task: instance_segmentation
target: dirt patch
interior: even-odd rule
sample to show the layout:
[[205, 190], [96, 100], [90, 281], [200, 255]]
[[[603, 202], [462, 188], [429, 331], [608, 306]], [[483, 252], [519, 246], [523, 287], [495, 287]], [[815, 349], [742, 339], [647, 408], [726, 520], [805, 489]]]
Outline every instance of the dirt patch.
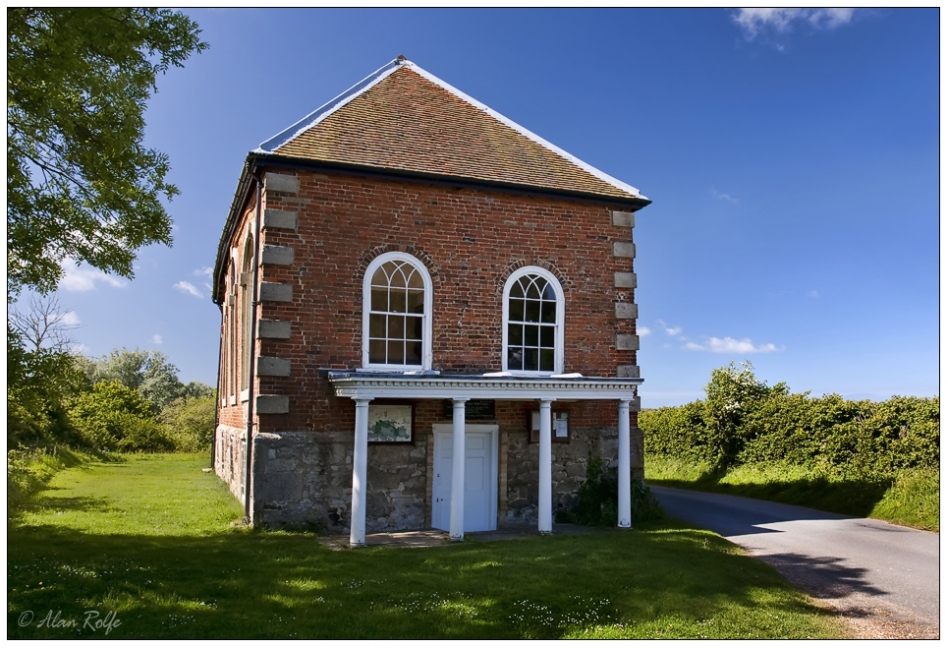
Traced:
[[871, 605], [869, 601], [856, 601], [852, 596], [845, 599], [813, 599], [817, 605], [830, 609], [846, 624], [857, 639], [940, 639], [939, 628], [916, 618], [909, 613], [893, 611], [882, 607]]

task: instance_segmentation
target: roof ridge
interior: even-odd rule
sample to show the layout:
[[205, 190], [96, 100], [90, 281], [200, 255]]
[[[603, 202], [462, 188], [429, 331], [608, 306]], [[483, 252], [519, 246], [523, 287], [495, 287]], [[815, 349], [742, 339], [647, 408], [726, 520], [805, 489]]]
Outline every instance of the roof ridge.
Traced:
[[344, 106], [392, 74], [406, 59], [400, 54], [398, 58], [394, 59], [290, 126], [264, 141], [252, 153], [271, 153], [315, 126]]
[[648, 200], [638, 189], [611, 176], [581, 160], [451, 85], [407, 59], [403, 55], [399, 56], [366, 77], [345, 91], [282, 131], [261, 143], [254, 153], [272, 153], [314, 127], [353, 100], [365, 93], [401, 67], [409, 68], [425, 79], [488, 115], [518, 133], [584, 171], [615, 188], [639, 198]]
[[617, 188], [635, 195], [641, 198], [646, 199], [638, 189], [615, 178], [590, 165], [548, 141], [460, 90], [456, 88], [407, 59], [400, 63], [415, 70], [420, 75], [452, 94], [486, 113], [517, 132], [598, 178]]

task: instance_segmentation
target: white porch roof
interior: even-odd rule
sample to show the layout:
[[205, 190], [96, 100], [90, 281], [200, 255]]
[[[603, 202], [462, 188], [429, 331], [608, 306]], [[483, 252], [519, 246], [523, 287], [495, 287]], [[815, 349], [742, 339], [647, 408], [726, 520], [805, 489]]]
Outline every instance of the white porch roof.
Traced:
[[382, 373], [358, 371], [331, 371], [328, 376], [337, 396], [358, 399], [393, 398], [406, 399], [451, 399], [456, 398], [498, 400], [627, 400], [634, 411], [639, 409], [638, 387], [644, 380], [640, 378], [585, 377], [578, 374], [546, 376], [515, 376], [507, 374], [443, 375], [433, 372], [403, 373]]

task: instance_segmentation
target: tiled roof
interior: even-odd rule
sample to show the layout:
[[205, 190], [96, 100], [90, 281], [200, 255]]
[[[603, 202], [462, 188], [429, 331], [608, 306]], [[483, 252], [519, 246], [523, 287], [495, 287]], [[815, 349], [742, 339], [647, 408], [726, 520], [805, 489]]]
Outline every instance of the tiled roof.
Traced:
[[257, 152], [308, 160], [356, 165], [386, 170], [405, 171], [626, 199], [634, 198], [646, 200], [636, 189], [586, 164], [492, 110], [406, 60], [399, 58], [380, 69], [349, 90], [260, 146]]

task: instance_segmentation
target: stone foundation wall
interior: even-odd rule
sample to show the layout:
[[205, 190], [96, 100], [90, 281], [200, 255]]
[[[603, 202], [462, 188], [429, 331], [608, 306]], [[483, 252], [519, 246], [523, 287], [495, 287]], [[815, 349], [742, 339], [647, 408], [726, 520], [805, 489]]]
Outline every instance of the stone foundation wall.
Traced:
[[[348, 533], [350, 521], [353, 435], [352, 431], [325, 433], [292, 431], [275, 433], [260, 433], [254, 436], [252, 523], [274, 528], [315, 526], [330, 533]], [[425, 528], [430, 525], [430, 430], [416, 429], [414, 444], [371, 444], [368, 449], [366, 530], [375, 532]], [[498, 525], [537, 522], [538, 479], [538, 443], [530, 443], [522, 424], [514, 431], [501, 429], [501, 441], [506, 440], [506, 448], [500, 448]], [[609, 467], [617, 463], [617, 428], [571, 428], [569, 442], [552, 444], [554, 513], [574, 504], [577, 490], [585, 479], [589, 458], [600, 457]], [[215, 464], [216, 473], [228, 484], [234, 496], [243, 501], [245, 454], [245, 431], [221, 424], [218, 428]], [[642, 434], [632, 427], [632, 477], [642, 478]]]
[[217, 427], [215, 439], [215, 472], [229, 487], [231, 491], [238, 500], [244, 502], [244, 478], [246, 463], [246, 434], [245, 430], [221, 424]]

